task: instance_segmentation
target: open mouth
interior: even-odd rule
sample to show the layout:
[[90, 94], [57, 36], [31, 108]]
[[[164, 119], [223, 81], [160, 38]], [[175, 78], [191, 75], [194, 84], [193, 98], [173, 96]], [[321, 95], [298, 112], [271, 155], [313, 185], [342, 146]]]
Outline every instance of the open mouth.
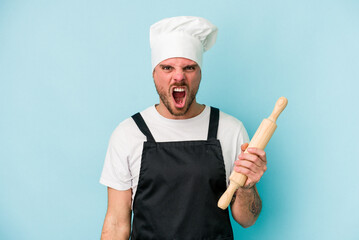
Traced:
[[174, 98], [175, 107], [178, 108], [183, 108], [185, 104], [186, 96], [186, 91], [185, 87], [174, 87], [172, 92], [173, 100]]

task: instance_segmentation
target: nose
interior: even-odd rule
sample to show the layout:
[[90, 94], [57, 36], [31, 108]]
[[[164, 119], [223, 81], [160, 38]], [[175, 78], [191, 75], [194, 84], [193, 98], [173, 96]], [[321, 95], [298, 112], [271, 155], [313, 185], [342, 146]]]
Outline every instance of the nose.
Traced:
[[183, 71], [184, 70], [178, 70], [174, 73], [173, 78], [173, 80], [177, 82], [184, 81], [185, 79], [185, 75]]

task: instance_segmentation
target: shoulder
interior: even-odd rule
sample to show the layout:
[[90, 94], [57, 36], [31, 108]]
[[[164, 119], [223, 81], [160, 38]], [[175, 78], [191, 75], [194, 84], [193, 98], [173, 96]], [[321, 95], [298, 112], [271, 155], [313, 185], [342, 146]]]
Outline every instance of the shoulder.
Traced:
[[238, 119], [232, 116], [221, 111], [220, 113], [220, 117], [218, 129], [218, 138], [222, 139], [222, 140], [226, 139], [230, 139], [230, 141], [237, 141], [241, 142], [240, 144], [244, 143], [249, 141], [248, 134], [245, 128], [243, 122]]
[[[137, 144], [140, 140], [142, 143], [145, 139], [146, 140], [144, 135], [143, 134], [139, 129], [132, 117], [128, 117], [128, 118], [119, 123], [113, 132], [110, 139], [110, 142], [118, 146], [123, 145], [127, 146], [131, 144]], [[151, 107], [148, 108], [141, 112], [141, 115], [148, 114], [149, 110]]]
[[122, 140], [126, 139], [126, 137], [131, 136], [137, 132], [136, 129], [137, 131], [136, 127], [137, 127], [131, 116], [120, 123], [118, 125], [113, 132], [111, 136], [111, 141], [114, 142], [118, 142]]
[[241, 131], [245, 130], [245, 128], [242, 122], [238, 119], [228, 114], [221, 111], [220, 110], [220, 115], [219, 128], [230, 129], [234, 130], [235, 129], [239, 131]]

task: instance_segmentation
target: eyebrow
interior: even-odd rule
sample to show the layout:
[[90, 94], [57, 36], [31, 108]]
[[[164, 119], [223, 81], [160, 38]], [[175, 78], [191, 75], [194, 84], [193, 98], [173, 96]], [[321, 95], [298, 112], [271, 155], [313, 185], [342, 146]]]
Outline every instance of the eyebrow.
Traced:
[[197, 67], [199, 65], [197, 64], [189, 64], [191, 65], [186, 65], [185, 68], [188, 67]]
[[[166, 68], [174, 68], [173, 65], [167, 64], [159, 64], [159, 66], [161, 69]], [[196, 68], [200, 66], [196, 63], [194, 64], [185, 65], [182, 69], [187, 69], [185, 68], [191, 67]]]
[[162, 67], [173, 67], [171, 65], [165, 64], [161, 64], [159, 65], [162, 69]]

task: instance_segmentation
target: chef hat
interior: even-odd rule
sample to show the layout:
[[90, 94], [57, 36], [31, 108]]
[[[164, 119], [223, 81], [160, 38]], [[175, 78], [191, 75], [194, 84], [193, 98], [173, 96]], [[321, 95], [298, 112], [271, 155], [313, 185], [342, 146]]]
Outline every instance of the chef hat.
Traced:
[[202, 54], [213, 46], [216, 40], [218, 28], [205, 19], [200, 17], [182, 16], [178, 17], [166, 18], [154, 24], [150, 27], [150, 39], [152, 62], [152, 71], [160, 62], [169, 58], [178, 57], [186, 58], [195, 61], [201, 68], [202, 64]]

